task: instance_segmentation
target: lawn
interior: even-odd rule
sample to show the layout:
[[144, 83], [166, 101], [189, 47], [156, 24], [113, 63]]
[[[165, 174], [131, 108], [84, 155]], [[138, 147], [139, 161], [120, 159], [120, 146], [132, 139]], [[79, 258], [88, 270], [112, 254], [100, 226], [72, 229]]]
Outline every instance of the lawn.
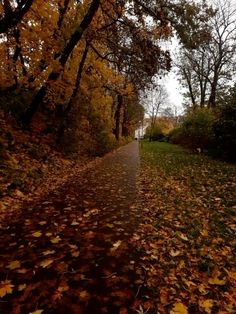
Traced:
[[236, 309], [236, 288], [235, 256], [236, 250], [235, 227], [236, 194], [236, 165], [214, 160], [202, 155], [193, 154], [178, 146], [164, 143], [142, 141], [140, 145], [141, 165], [140, 164], [139, 186], [140, 208], [143, 213], [143, 220], [141, 226], [133, 238], [142, 255], [141, 259], [145, 270], [145, 285], [147, 293], [146, 300], [142, 306], [150, 311], [155, 308], [158, 313], [235, 313]]

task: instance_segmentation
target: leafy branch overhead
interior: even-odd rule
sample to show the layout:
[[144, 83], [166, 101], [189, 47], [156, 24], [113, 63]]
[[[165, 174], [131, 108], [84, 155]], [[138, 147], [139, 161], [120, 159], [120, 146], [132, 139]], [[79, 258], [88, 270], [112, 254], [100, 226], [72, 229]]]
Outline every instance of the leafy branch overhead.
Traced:
[[[107, 133], [119, 140], [123, 133], [133, 133], [134, 125], [139, 118], [133, 116], [128, 124], [133, 127], [129, 130], [123, 130], [129, 104], [140, 108], [140, 89], [143, 90], [152, 83], [152, 79], [157, 73], [169, 71], [171, 66], [171, 59], [168, 51], [162, 48], [160, 42], [170, 37], [179, 17], [189, 23], [190, 19], [197, 11], [197, 5], [173, 1], [125, 1], [118, 0], [114, 2], [99, 0], [87, 1], [51, 0], [41, 5], [41, 1], [18, 1], [16, 5], [13, 0], [4, 1], [0, 9], [3, 25], [5, 20], [16, 22], [2, 29], [1, 54], [1, 73], [0, 88], [4, 91], [7, 99], [3, 102], [7, 104], [12, 92], [18, 97], [20, 105], [16, 105], [10, 101], [10, 108], [3, 108], [10, 113], [27, 129], [35, 117], [53, 129], [58, 142], [64, 141], [65, 131], [69, 126], [72, 112], [81, 110], [83, 99], [92, 99], [95, 88], [104, 99], [104, 103], [106, 107], [107, 119], [104, 123], [107, 127]], [[102, 111], [94, 106], [90, 100], [89, 104], [98, 115], [102, 115]], [[83, 117], [89, 120], [88, 114], [84, 112]], [[86, 44], [89, 51], [83, 54]], [[182, 7], [186, 8], [186, 14], [181, 11]], [[17, 18], [6, 18], [17, 14]], [[129, 92], [125, 91], [129, 85]]]

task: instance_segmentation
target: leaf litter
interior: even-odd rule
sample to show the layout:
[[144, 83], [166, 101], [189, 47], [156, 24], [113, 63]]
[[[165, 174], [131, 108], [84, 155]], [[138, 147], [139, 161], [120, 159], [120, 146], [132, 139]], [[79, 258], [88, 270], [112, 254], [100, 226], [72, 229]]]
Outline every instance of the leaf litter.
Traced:
[[[146, 313], [150, 314], [165, 313], [179, 314], [184, 313], [233, 313], [235, 309], [235, 271], [234, 267], [235, 241], [233, 237], [233, 228], [235, 205], [232, 192], [235, 185], [235, 170], [234, 166], [193, 155], [178, 150], [162, 153], [161, 147], [152, 153], [145, 146], [141, 151], [141, 166], [138, 181], [138, 200], [134, 204], [134, 193], [135, 177], [128, 181], [130, 187], [122, 189], [124, 172], [129, 175], [130, 164], [123, 170], [123, 165], [112, 165], [111, 173], [123, 175], [115, 180], [106, 174], [108, 169], [98, 173], [96, 168], [84, 177], [75, 175], [72, 181], [45, 198], [43, 202], [30, 206], [31, 210], [18, 217], [19, 222], [5, 225], [1, 234], [1, 252], [4, 246], [4, 253], [0, 268], [0, 301], [1, 313], [48, 313]], [[89, 179], [89, 186], [97, 187], [95, 202], [93, 192], [85, 186]], [[119, 193], [109, 193], [104, 202], [108, 188]], [[107, 191], [99, 189], [103, 181]], [[18, 243], [16, 248], [9, 246], [10, 243]], [[133, 191], [130, 195], [126, 191]], [[85, 200], [81, 199], [82, 194]]]

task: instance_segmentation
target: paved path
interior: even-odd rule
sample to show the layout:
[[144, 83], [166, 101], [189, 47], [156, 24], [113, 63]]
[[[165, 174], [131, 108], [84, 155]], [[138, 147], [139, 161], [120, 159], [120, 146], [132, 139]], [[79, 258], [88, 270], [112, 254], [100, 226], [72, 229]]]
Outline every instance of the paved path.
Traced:
[[63, 313], [74, 314], [85, 313], [92, 314], [107, 313], [111, 314], [120, 313], [132, 313], [132, 305], [135, 301], [140, 288], [140, 269], [137, 269], [137, 255], [129, 241], [140, 221], [140, 217], [135, 205], [136, 191], [135, 182], [139, 163], [138, 142], [133, 142], [113, 153], [109, 154], [95, 167], [75, 175], [71, 181], [49, 195], [41, 202], [33, 207], [28, 207], [8, 225], [4, 226], [0, 233], [0, 280], [3, 287], [8, 287], [8, 293], [0, 299], [0, 314], [20, 313], [27, 314], [39, 310], [46, 314]]

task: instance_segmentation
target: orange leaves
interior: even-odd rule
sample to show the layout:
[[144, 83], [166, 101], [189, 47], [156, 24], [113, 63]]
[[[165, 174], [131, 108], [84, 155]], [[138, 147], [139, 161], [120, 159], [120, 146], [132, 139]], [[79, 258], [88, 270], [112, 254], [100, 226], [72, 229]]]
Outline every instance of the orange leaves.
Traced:
[[69, 290], [69, 287], [66, 282], [62, 282], [55, 292], [52, 297], [53, 302], [57, 302], [56, 301], [61, 299], [63, 297], [63, 293]]
[[79, 295], [80, 300], [84, 302], [88, 301], [90, 298], [90, 294], [86, 291], [84, 290], [80, 292]]
[[38, 238], [42, 236], [42, 233], [39, 231], [35, 231], [37, 232], [33, 232], [32, 235], [34, 237]]
[[109, 250], [112, 252], [116, 251], [122, 243], [121, 239], [120, 241], [119, 239], [118, 241], [114, 243], [112, 248]]
[[162, 305], [164, 305], [168, 303], [169, 297], [169, 293], [168, 289], [164, 288], [161, 288], [160, 291], [160, 301]]
[[[234, 257], [232, 253], [233, 242], [231, 228], [233, 217], [233, 212], [227, 201], [223, 197], [219, 200], [219, 191], [224, 191], [228, 198], [233, 198], [230, 181], [235, 182], [234, 170], [232, 166], [226, 165], [197, 156], [191, 156], [185, 153], [181, 148], [160, 143], [152, 143], [142, 142], [142, 148], [141, 173], [139, 190], [142, 201], [142, 212], [145, 223], [135, 232], [138, 236], [133, 237], [132, 241], [139, 249], [146, 251], [142, 256], [147, 273], [147, 282], [151, 289], [159, 288], [159, 298], [157, 302], [161, 312], [169, 312], [166, 304], [170, 305], [172, 313], [187, 313], [190, 304], [194, 304], [197, 312], [211, 313], [217, 308], [220, 313], [230, 313], [235, 305], [229, 296], [234, 295], [236, 285], [234, 269]], [[157, 257], [156, 261], [152, 258], [153, 251]], [[227, 267], [223, 265], [227, 262]]]
[[14, 269], [20, 268], [21, 264], [20, 261], [16, 260], [11, 262], [7, 265], [6, 269], [7, 268], [11, 270], [15, 270]]
[[176, 302], [178, 303], [175, 303], [171, 311], [170, 310], [170, 314], [188, 314], [188, 310], [186, 306], [182, 303], [180, 302]]
[[51, 255], [57, 252], [54, 250], [47, 250], [42, 253], [45, 257], [46, 256]]
[[46, 268], [53, 263], [53, 260], [51, 259], [46, 259], [42, 261], [41, 261], [39, 265], [43, 268]]
[[61, 240], [62, 239], [58, 236], [55, 237], [50, 240], [51, 243], [56, 244], [60, 242]]
[[213, 275], [210, 279], [209, 277], [208, 283], [212, 285], [225, 285], [226, 283], [226, 278], [222, 278], [221, 279], [222, 275], [216, 268], [213, 273]]
[[210, 299], [205, 299], [207, 300], [200, 300], [199, 303], [200, 308], [201, 308], [206, 312], [204, 313], [211, 314], [212, 312], [211, 310], [214, 304], [214, 301]]
[[1, 281], [0, 286], [0, 296], [1, 298], [8, 294], [11, 294], [13, 290], [14, 285], [11, 284], [11, 281], [7, 280], [3, 281]]
[[22, 291], [27, 287], [26, 284], [22, 284], [18, 286], [18, 291]]
[[213, 277], [215, 278], [210, 278], [208, 281], [209, 284], [214, 285], [225, 285], [226, 281], [225, 279], [220, 279], [217, 277]]

